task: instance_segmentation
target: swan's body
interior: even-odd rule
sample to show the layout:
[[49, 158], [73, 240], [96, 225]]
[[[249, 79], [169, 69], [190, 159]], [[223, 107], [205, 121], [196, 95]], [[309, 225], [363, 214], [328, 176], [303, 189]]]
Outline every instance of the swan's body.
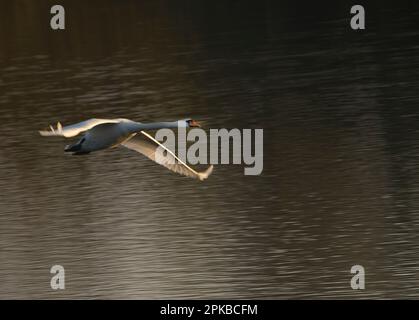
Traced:
[[[120, 145], [143, 154], [152, 160], [160, 164], [177, 173], [202, 180], [206, 179], [211, 173], [213, 169], [212, 164], [205, 172], [198, 172], [194, 170], [182, 161], [171, 151], [161, 144], [147, 133], [143, 130], [153, 130], [165, 128], [194, 127], [199, 126], [195, 121], [190, 119], [171, 122], [148, 123], [150, 124], [135, 122], [128, 119], [90, 119], [76, 124], [63, 127], [59, 122], [56, 129], [50, 126], [50, 130], [38, 131], [43, 136], [62, 136], [68, 138], [84, 133], [81, 139], [77, 143], [65, 147], [65, 152], [73, 152], [74, 155], [87, 154], [91, 152], [119, 146]], [[159, 157], [157, 151], [159, 147], [163, 149], [168, 153], [165, 157]]]

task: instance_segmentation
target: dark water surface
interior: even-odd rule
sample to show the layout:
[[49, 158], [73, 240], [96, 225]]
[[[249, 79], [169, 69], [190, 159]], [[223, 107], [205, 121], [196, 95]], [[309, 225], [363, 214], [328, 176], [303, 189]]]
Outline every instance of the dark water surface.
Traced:
[[[230, 4], [188, 1], [172, 6], [162, 1], [60, 1], [66, 8], [66, 31], [52, 31], [49, 27], [51, 1], [0, 1], [0, 298], [266, 298], [419, 297], [419, 29], [413, 27], [419, 18], [419, 10], [410, 6], [367, 6], [367, 30], [354, 32], [349, 26], [349, 6], [339, 2], [328, 8], [262, 1], [252, 5], [237, 1]], [[201, 182], [178, 176], [139, 155], [124, 149], [106, 151], [74, 158], [63, 153], [64, 139], [40, 137], [36, 131], [58, 121], [69, 124], [93, 117], [112, 118], [123, 117], [145, 122], [174, 120], [190, 117], [205, 121], [206, 128], [264, 128], [264, 170], [261, 176], [244, 176], [242, 165], [218, 165], [209, 180]], [[50, 267], [58, 263], [66, 267], [66, 290], [57, 292], [50, 289]], [[361, 292], [350, 289], [351, 267], [358, 263], [366, 269], [366, 289]]]

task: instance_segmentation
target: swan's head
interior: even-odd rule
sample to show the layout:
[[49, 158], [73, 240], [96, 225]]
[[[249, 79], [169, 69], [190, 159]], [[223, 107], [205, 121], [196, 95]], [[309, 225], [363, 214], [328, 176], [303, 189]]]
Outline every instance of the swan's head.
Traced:
[[201, 127], [199, 123], [195, 120], [191, 119], [184, 119], [186, 120], [182, 120], [178, 121], [179, 128], [180, 127], [184, 127], [188, 128], [188, 127], [192, 128], [197, 127]]

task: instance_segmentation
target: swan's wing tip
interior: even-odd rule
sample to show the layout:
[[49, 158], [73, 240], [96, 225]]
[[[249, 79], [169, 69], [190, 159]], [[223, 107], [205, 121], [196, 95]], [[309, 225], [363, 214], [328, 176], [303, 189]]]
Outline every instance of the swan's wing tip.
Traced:
[[199, 177], [200, 180], [202, 181], [206, 179], [210, 176], [213, 171], [214, 166], [212, 165], [210, 165], [205, 171], [201, 172], [198, 173]]

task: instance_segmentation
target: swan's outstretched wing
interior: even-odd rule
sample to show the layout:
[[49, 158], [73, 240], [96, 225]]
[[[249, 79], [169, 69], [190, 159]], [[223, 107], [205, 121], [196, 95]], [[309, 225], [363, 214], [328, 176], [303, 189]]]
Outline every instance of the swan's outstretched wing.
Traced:
[[[202, 172], [197, 172], [182, 161], [171, 151], [164, 146], [147, 133], [143, 131], [139, 132], [141, 133], [135, 134], [131, 138], [121, 144], [125, 147], [143, 154], [150, 159], [164, 166], [170, 170], [179, 174], [202, 180], [206, 179], [212, 173], [213, 167], [212, 165], [206, 170]], [[159, 151], [164, 150], [167, 152], [164, 156], [159, 156]], [[161, 149], [158, 151], [159, 146]]]
[[76, 136], [81, 133], [86, 131], [100, 124], [107, 123], [115, 123], [120, 122], [120, 119], [88, 119], [90, 120], [83, 121], [76, 124], [71, 125], [63, 127], [59, 121], [57, 124], [57, 128], [55, 129], [50, 124], [50, 130], [44, 130], [38, 132], [43, 136], [63, 136], [67, 138]]

